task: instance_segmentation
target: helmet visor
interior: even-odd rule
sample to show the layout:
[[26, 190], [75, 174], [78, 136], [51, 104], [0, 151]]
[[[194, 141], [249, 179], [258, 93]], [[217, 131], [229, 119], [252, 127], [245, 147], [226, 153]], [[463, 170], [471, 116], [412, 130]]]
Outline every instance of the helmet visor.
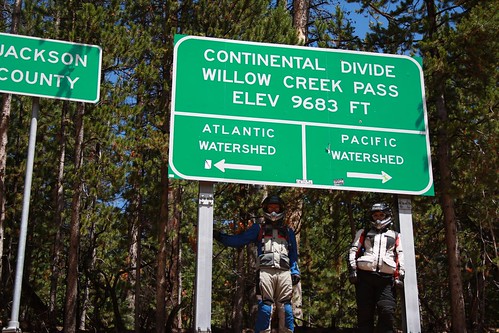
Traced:
[[281, 207], [280, 204], [274, 203], [269, 203], [266, 207], [266, 212], [270, 213], [274, 212], [279, 213], [281, 211]]
[[384, 212], [380, 211], [377, 211], [372, 214], [372, 219], [375, 221], [380, 221], [385, 219], [386, 218], [386, 214]]

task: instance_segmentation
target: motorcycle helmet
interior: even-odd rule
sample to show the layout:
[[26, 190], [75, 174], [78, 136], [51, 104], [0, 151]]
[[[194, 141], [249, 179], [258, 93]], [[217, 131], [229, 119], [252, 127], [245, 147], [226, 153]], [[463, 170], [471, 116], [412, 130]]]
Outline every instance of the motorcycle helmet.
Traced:
[[[285, 214], [285, 206], [284, 202], [279, 196], [275, 195], [271, 195], [264, 199], [262, 203], [262, 207], [264, 218], [273, 222], [283, 219], [283, 218]], [[269, 205], [273, 204], [271, 205], [277, 205], [279, 206], [279, 210], [278, 212], [269, 210]]]
[[379, 230], [383, 229], [388, 226], [392, 223], [392, 214], [391, 210], [387, 204], [383, 203], [375, 203], [372, 207], [370, 213], [371, 225], [372, 223], [373, 227]]

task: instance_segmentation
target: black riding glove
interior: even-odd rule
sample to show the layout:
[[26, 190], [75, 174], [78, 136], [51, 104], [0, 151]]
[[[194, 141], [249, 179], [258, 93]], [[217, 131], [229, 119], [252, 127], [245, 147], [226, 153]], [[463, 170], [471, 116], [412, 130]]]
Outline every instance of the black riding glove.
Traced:
[[222, 240], [221, 239], [221, 232], [217, 230], [213, 230], [213, 238], [218, 241]]
[[404, 275], [399, 275], [398, 277], [394, 279], [394, 286], [398, 289], [403, 289], [404, 287]]
[[356, 284], [358, 280], [356, 270], [352, 270], [350, 273], [348, 278], [350, 283], [352, 284]]

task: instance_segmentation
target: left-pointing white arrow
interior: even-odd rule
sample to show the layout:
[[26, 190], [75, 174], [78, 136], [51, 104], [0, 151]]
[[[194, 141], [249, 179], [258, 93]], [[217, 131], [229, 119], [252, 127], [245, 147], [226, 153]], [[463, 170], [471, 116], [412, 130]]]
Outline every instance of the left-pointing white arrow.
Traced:
[[215, 167], [216, 167], [223, 172], [225, 172], [225, 169], [246, 170], [251, 171], [260, 171], [262, 170], [262, 166], [253, 165], [235, 164], [226, 163], [224, 158], [223, 160], [219, 161], [220, 162], [215, 163]]
[[356, 172], [347, 172], [347, 177], [352, 178], [375, 179], [383, 180], [382, 181], [383, 184], [393, 178], [382, 170], [380, 174], [358, 173]]

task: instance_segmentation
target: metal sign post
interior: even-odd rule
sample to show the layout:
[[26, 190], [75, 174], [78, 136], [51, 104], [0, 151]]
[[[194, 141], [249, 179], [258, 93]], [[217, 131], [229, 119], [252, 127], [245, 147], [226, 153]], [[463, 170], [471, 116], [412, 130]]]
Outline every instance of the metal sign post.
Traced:
[[421, 331], [419, 301], [417, 281], [413, 232], [411, 199], [407, 197], [398, 197], [398, 205], [400, 228], [402, 245], [404, 253], [405, 274], [404, 283], [405, 322], [406, 326], [404, 332], [415, 333], [420, 333]]
[[213, 188], [213, 183], [209, 182], [199, 182], [198, 218], [197, 257], [195, 294], [194, 323], [194, 328], [195, 332], [211, 332], [211, 304], [212, 282], [212, 264], [213, 242], [213, 207], [214, 203]]

